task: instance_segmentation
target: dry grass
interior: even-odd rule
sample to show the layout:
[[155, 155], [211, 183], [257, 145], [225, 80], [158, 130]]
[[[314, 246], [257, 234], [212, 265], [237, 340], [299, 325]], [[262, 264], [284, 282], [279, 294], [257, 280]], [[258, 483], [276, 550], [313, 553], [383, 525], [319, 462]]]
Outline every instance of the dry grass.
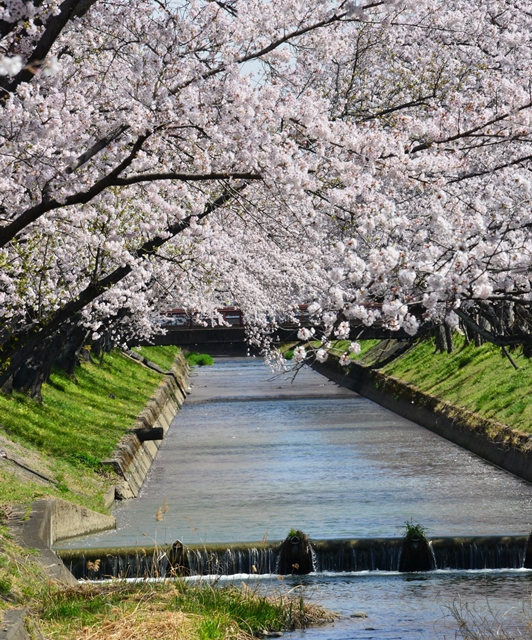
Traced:
[[101, 624], [96, 624], [90, 627], [85, 627], [78, 633], [72, 636], [72, 639], [81, 640], [188, 640], [191, 636], [193, 625], [191, 619], [180, 612], [162, 611], [154, 610], [151, 606], [136, 610], [127, 616], [122, 616], [120, 609], [110, 610], [110, 617], [114, 615], [115, 619], [107, 619]]
[[457, 624], [456, 638], [461, 638], [465, 640], [522, 640], [531, 638], [532, 626], [530, 604], [524, 604], [521, 609], [512, 608], [507, 611], [495, 611], [488, 602], [486, 607], [482, 607], [481, 612], [477, 611], [473, 605], [459, 601], [452, 604], [448, 608], [450, 615]]
[[242, 588], [214, 586], [208, 583], [192, 584], [181, 581], [167, 581], [160, 583], [145, 583], [135, 584], [119, 582], [103, 585], [84, 585], [50, 593], [45, 599], [35, 618], [47, 640], [250, 640], [263, 632], [301, 628], [332, 621], [335, 616], [321, 607], [304, 602], [302, 598], [287, 594], [269, 597], [261, 595], [243, 584]]

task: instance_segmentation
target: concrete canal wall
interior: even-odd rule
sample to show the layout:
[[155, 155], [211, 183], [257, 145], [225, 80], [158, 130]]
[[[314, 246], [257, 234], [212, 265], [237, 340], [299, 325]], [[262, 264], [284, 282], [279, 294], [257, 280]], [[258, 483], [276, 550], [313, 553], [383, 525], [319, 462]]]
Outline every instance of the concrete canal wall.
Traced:
[[179, 352], [170, 371], [166, 372], [163, 380], [144, 409], [139, 415], [131, 430], [121, 438], [111, 458], [102, 463], [113, 468], [121, 479], [114, 489], [113, 499], [125, 499], [132, 498], [137, 496], [150, 468], [161, 445], [162, 440], [175, 416], [184, 402], [187, 392], [189, 367], [184, 355]]
[[337, 360], [331, 359], [324, 363], [313, 363], [313, 369], [342, 386], [350, 389], [388, 409], [426, 428], [497, 466], [527, 481], [532, 483], [532, 436], [492, 420], [482, 418], [476, 414], [443, 401], [380, 371], [352, 363], [348, 372], [338, 364]]

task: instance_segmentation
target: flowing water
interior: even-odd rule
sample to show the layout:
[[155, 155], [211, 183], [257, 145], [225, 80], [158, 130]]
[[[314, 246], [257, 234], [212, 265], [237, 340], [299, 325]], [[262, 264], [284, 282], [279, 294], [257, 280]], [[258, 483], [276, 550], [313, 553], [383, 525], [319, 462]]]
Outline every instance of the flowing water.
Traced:
[[[414, 520], [428, 528], [428, 537], [517, 534], [528, 535], [532, 521], [532, 486], [496, 468], [426, 430], [329, 381], [307, 368], [294, 377], [274, 376], [259, 359], [218, 359], [213, 367], [196, 369], [191, 378], [192, 390], [167, 435], [138, 499], [120, 504], [115, 510], [118, 530], [64, 542], [57, 547], [109, 547], [173, 543], [177, 538], [186, 544], [271, 540], [282, 540], [293, 526], [315, 539], [381, 537], [397, 536], [406, 520]], [[512, 620], [522, 617], [521, 609], [530, 598], [532, 573], [525, 570], [506, 571], [444, 571], [409, 575], [378, 571], [285, 578], [285, 584], [304, 584], [306, 592], [344, 616], [336, 625], [297, 633], [290, 637], [311, 640], [359, 638], [420, 638], [453, 637], [446, 605], [464, 601], [486, 610], [486, 603]], [[365, 611], [369, 618], [350, 618], [352, 612]], [[161, 506], [162, 521], [154, 517]]]

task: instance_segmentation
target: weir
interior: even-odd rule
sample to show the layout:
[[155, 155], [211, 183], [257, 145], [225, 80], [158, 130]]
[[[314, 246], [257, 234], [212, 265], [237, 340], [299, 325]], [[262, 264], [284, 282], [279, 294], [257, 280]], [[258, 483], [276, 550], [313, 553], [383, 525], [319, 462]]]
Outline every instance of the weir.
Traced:
[[[109, 578], [138, 578], [184, 576], [252, 574], [299, 574], [297, 563], [281, 570], [281, 557], [282, 541], [273, 542], [218, 544], [185, 547], [179, 543], [151, 547], [66, 549], [56, 551], [67, 567], [77, 579], [99, 580]], [[462, 570], [519, 569], [524, 567], [528, 536], [509, 536], [440, 537], [429, 540], [436, 570]], [[400, 570], [400, 560], [405, 538], [361, 538], [353, 539], [311, 540], [313, 572], [356, 572], [379, 571], [395, 572]]]

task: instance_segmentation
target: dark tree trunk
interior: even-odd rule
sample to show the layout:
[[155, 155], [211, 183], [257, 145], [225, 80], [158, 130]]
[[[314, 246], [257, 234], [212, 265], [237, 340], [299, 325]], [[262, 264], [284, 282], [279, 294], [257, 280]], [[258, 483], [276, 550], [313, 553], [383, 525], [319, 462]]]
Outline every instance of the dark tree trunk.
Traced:
[[460, 328], [463, 332], [466, 346], [467, 345], [474, 339], [474, 334], [471, 330], [465, 323], [461, 322], [460, 324]]
[[99, 359], [101, 365], [105, 354], [111, 352], [114, 346], [114, 342], [108, 330], [104, 330], [106, 331], [101, 332], [101, 337], [97, 340], [92, 343], [91, 348], [91, 355]]
[[26, 356], [8, 379], [2, 388], [4, 392], [18, 391], [26, 394], [42, 403], [42, 385], [49, 380], [53, 365], [57, 365], [71, 375], [74, 373], [74, 368], [79, 362], [79, 353], [84, 344], [88, 333], [85, 328], [77, 324], [69, 323], [63, 327], [52, 336], [36, 344]]
[[452, 353], [452, 352], [454, 348], [452, 331], [450, 327], [446, 324], [444, 326], [445, 339], [446, 345], [446, 349], [448, 353]]
[[49, 378], [51, 371], [62, 345], [63, 340], [63, 336], [60, 332], [37, 345], [31, 353], [9, 379], [3, 387], [4, 391], [18, 391], [27, 394], [39, 402], [42, 402], [42, 386]]
[[[484, 342], [484, 340], [480, 334], [476, 332], [474, 334], [474, 343], [476, 347], [480, 347]], [[477, 318], [476, 319], [479, 326], [482, 326], [484, 321], [477, 314]]]
[[442, 353], [446, 350], [446, 337], [445, 330], [443, 325], [439, 325], [435, 327], [435, 337], [436, 351]]
[[68, 374], [73, 375], [76, 367], [80, 362], [80, 355], [81, 351], [85, 345], [90, 332], [84, 327], [77, 324], [72, 326], [70, 330], [66, 336], [56, 361], [56, 365]]

